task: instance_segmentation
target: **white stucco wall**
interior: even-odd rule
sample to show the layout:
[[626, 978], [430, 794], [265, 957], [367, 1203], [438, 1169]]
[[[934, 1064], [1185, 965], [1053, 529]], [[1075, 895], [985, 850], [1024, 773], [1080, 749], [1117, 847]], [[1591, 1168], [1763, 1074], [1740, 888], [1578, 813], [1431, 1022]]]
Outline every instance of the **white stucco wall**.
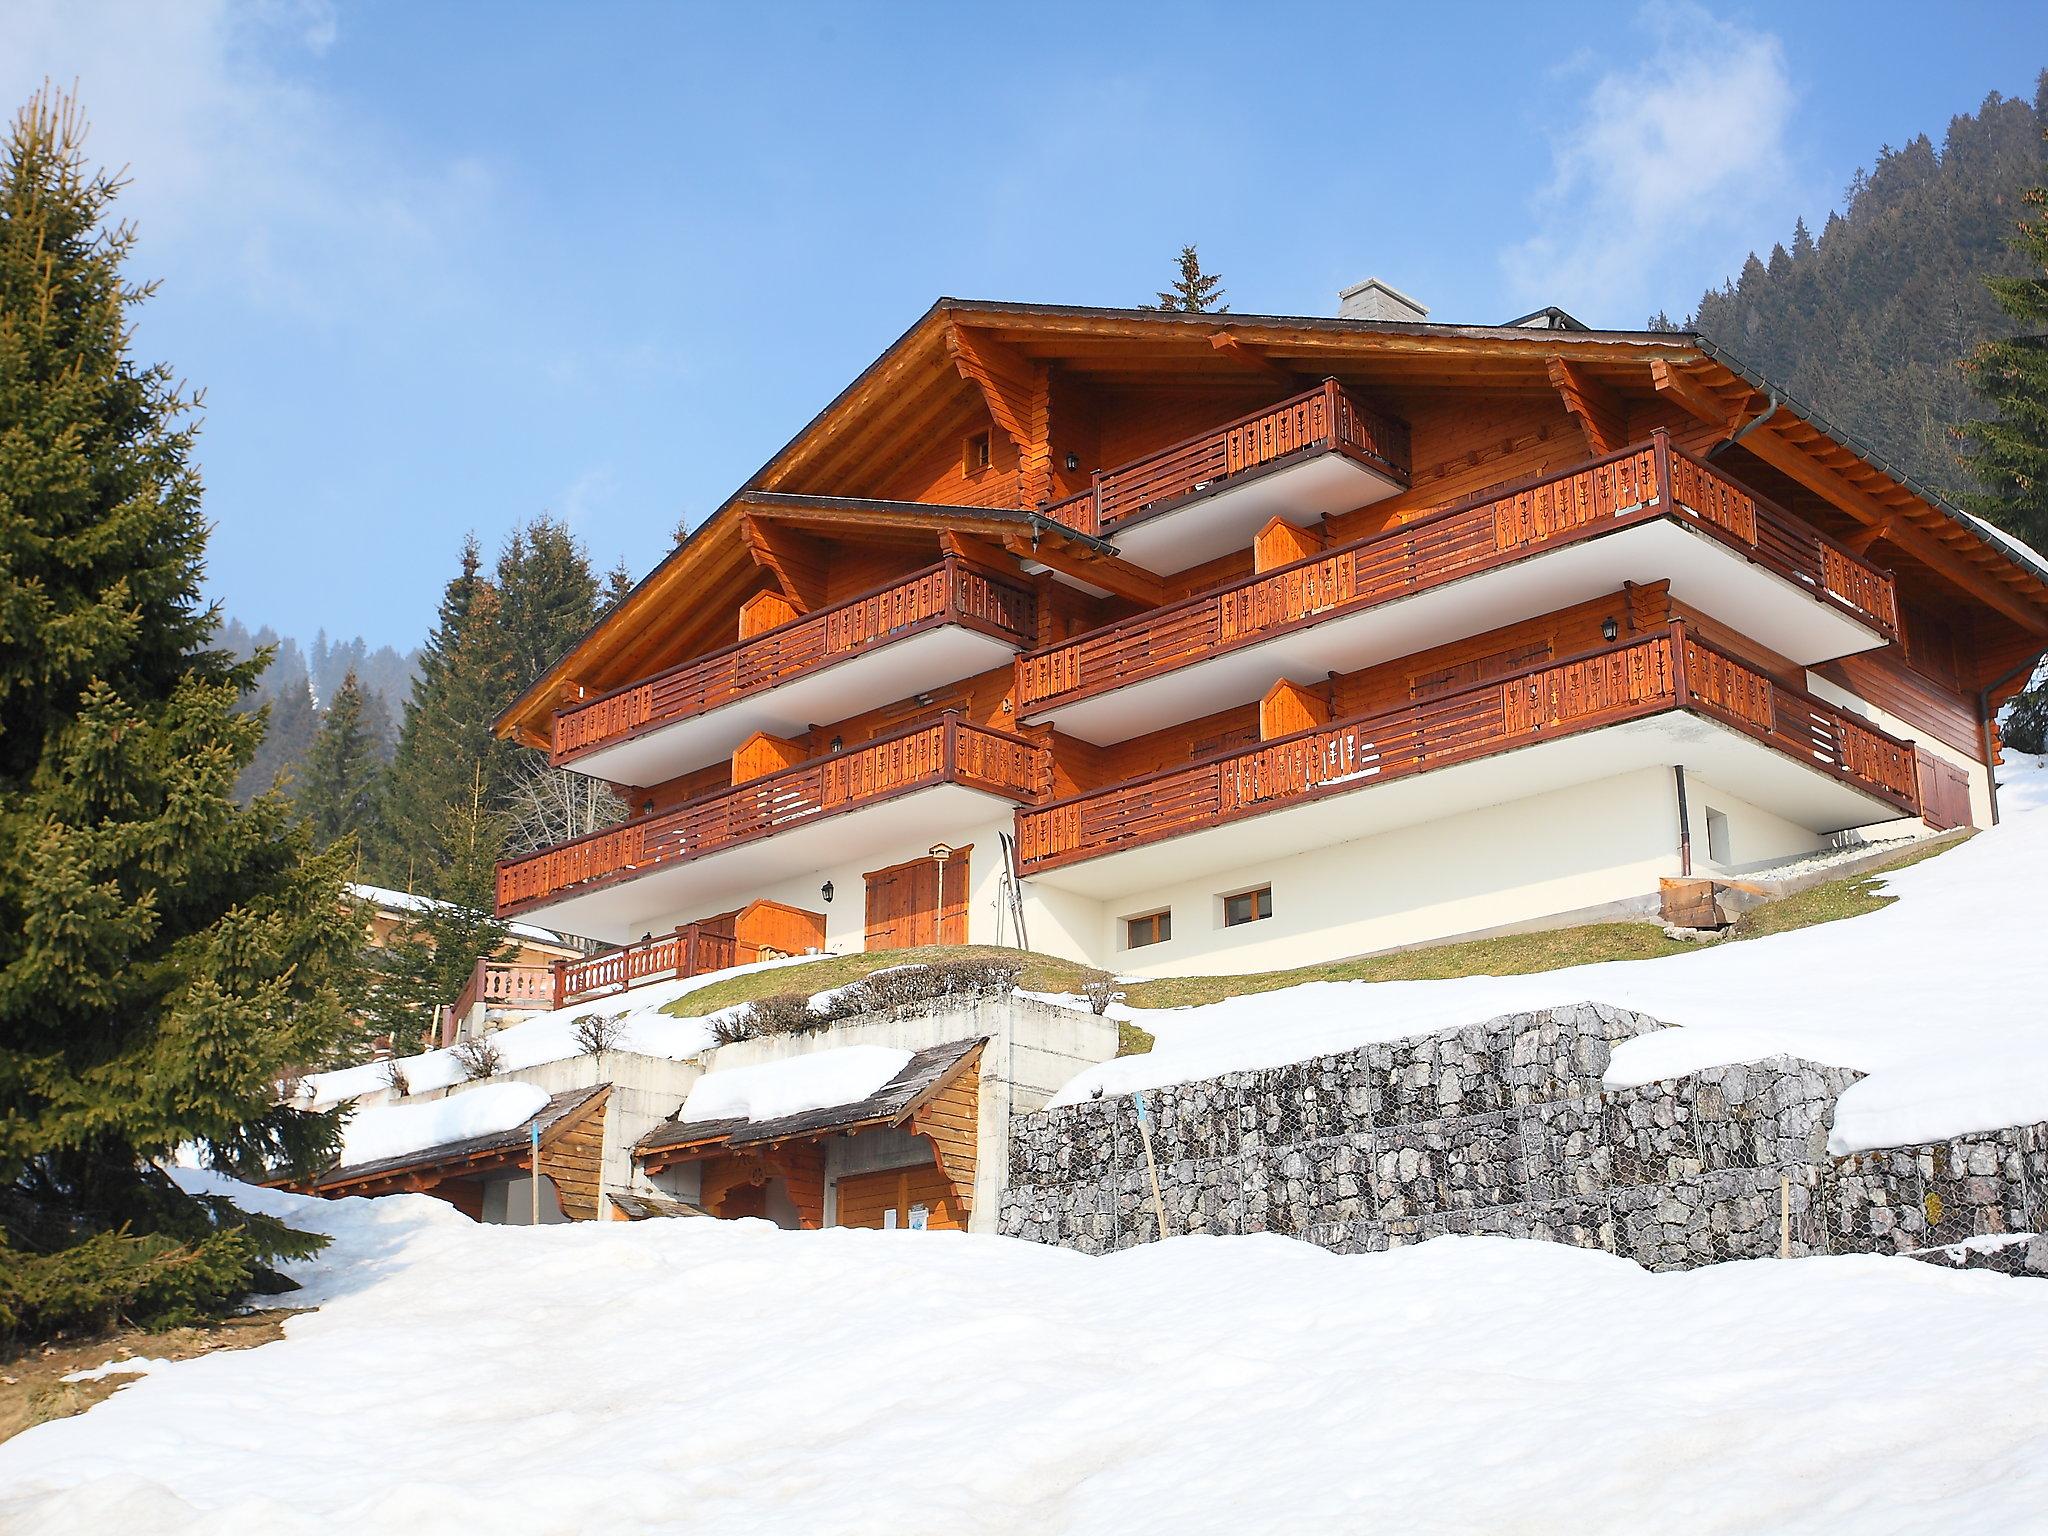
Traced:
[[[1739, 797], [1690, 772], [1685, 779], [1690, 826], [1693, 875], [1737, 874], [1765, 863], [1811, 852], [1823, 846], [1825, 839]], [[1729, 833], [1728, 859], [1718, 861], [1712, 857], [1708, 813], [1717, 812], [1726, 817]]]
[[[1654, 896], [1661, 876], [1677, 872], [1676, 790], [1669, 769], [1652, 768], [1266, 862], [1235, 865], [1193, 880], [1098, 904], [1090, 944], [1100, 963], [1131, 976], [1230, 974], [1290, 967]], [[1221, 895], [1264, 884], [1273, 888], [1273, 917], [1229, 929], [1222, 925]], [[1172, 939], [1137, 949], [1121, 948], [1123, 918], [1164, 908], [1172, 912]]]

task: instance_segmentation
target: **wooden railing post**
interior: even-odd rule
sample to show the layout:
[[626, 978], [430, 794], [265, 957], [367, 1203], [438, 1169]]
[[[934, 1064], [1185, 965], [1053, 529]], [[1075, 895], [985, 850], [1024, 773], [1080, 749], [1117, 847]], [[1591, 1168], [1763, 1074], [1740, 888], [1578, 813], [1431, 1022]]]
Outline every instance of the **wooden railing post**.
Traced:
[[1322, 386], [1325, 404], [1327, 441], [1330, 446], [1335, 447], [1341, 444], [1340, 414], [1341, 396], [1337, 382], [1333, 376], [1325, 379]]
[[567, 960], [558, 958], [551, 962], [552, 982], [552, 1008], [557, 1011], [566, 1005], [566, 982]]
[[1686, 659], [1685, 627], [1682, 620], [1674, 620], [1670, 627], [1670, 642], [1672, 650], [1672, 689], [1674, 704], [1683, 709], [1690, 703], [1690, 684]]
[[1654, 473], [1654, 482], [1659, 506], [1667, 515], [1675, 509], [1676, 503], [1673, 495], [1670, 457], [1671, 451], [1668, 429], [1658, 427], [1652, 433]]
[[675, 979], [685, 979], [697, 973], [696, 963], [699, 933], [699, 926], [695, 921], [677, 928], [675, 935], [676, 943]]

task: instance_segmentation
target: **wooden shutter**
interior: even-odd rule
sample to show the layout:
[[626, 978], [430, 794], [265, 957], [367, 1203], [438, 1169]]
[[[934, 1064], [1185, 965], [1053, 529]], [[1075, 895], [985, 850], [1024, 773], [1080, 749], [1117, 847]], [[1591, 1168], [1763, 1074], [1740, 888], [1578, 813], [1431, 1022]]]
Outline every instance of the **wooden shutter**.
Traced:
[[1968, 777], [1964, 770], [1922, 748], [1916, 748], [1916, 763], [1924, 819], [1930, 827], [1941, 830], [1974, 825]]

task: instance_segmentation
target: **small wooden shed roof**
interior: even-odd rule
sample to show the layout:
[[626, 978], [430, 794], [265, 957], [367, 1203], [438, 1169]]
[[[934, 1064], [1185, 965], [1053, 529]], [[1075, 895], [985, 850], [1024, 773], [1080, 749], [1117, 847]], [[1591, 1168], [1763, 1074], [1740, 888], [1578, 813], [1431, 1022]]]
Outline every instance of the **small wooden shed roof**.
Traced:
[[439, 1177], [481, 1173], [510, 1159], [523, 1161], [531, 1145], [532, 1129], [538, 1124], [544, 1153], [551, 1140], [596, 1108], [611, 1086], [606, 1082], [554, 1094], [533, 1115], [508, 1129], [428, 1146], [398, 1156], [332, 1168], [302, 1187], [327, 1197], [427, 1175]]
[[895, 1076], [861, 1101], [760, 1121], [737, 1119], [686, 1121], [671, 1119], [654, 1128], [635, 1145], [634, 1156], [640, 1161], [675, 1162], [706, 1154], [877, 1126], [896, 1126], [910, 1119], [921, 1107], [974, 1064], [987, 1037], [974, 1037], [918, 1050]]

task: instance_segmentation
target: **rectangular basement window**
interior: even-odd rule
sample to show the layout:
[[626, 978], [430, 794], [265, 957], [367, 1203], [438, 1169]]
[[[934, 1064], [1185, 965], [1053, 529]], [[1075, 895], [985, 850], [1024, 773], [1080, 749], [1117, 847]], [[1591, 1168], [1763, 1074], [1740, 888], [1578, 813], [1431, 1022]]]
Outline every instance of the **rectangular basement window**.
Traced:
[[1125, 948], [1133, 949], [1165, 942], [1171, 938], [1170, 910], [1163, 910], [1125, 919]]
[[1727, 814], [1708, 806], [1704, 811], [1707, 829], [1709, 858], [1715, 863], [1725, 866], [1733, 863]]
[[1272, 888], [1268, 885], [1251, 890], [1222, 897], [1224, 927], [1232, 927], [1270, 918], [1272, 914]]
[[963, 473], [971, 476], [990, 467], [992, 461], [990, 433], [981, 432], [967, 436], [963, 442]]

